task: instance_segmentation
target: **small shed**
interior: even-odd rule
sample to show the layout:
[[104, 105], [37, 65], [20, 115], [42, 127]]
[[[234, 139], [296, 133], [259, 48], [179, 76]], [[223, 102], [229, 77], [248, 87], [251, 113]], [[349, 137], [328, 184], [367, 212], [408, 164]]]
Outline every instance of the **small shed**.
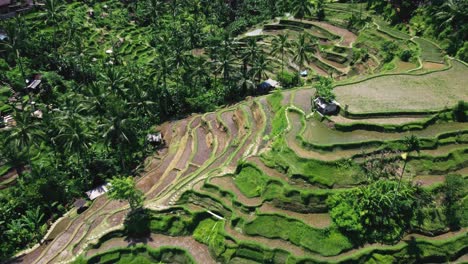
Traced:
[[257, 92], [260, 94], [266, 94], [275, 88], [279, 86], [279, 84], [277, 81], [270, 79], [268, 79], [257, 86]]
[[340, 104], [334, 100], [333, 100], [330, 102], [328, 102], [324, 99], [320, 97], [318, 97], [313, 100], [315, 108], [317, 109], [317, 111], [323, 115], [332, 115], [337, 114], [340, 110]]
[[101, 196], [107, 192], [110, 184], [108, 183], [99, 186], [91, 190], [86, 192], [86, 194], [90, 200], [93, 200]]
[[160, 132], [159, 132], [152, 134], [148, 134], [146, 139], [148, 140], [146, 141], [152, 145], [156, 146], [163, 145], [164, 143], [163, 134]]
[[42, 81], [42, 75], [40, 74], [35, 74], [30, 78], [26, 80], [27, 85], [25, 89], [28, 92], [39, 92], [40, 85]]

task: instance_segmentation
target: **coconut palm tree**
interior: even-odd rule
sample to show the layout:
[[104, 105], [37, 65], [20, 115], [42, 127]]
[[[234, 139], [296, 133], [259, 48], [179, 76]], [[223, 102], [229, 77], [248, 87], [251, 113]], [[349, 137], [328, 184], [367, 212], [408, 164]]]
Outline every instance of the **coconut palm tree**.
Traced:
[[270, 60], [266, 57], [267, 56], [263, 54], [256, 58], [256, 59], [250, 71], [251, 71], [251, 76], [255, 77], [257, 78], [257, 82], [260, 83], [262, 79], [262, 78], [266, 78], [267, 76], [266, 72], [270, 69]]
[[448, 24], [452, 26], [456, 31], [459, 26], [464, 24], [458, 22], [468, 21], [468, 5], [467, 1], [459, 0], [448, 0], [440, 7], [440, 11], [436, 13], [436, 18], [442, 21], [439, 25], [442, 28]]
[[78, 158], [78, 161], [84, 168], [83, 155], [90, 147], [92, 142], [93, 136], [89, 128], [84, 121], [80, 115], [73, 114], [69, 113], [65, 113], [65, 115], [57, 117], [57, 122], [60, 124], [58, 134], [53, 141], [70, 155], [76, 154]]
[[288, 34], [280, 34], [273, 39], [271, 43], [272, 45], [271, 55], [275, 56], [280, 55], [281, 55], [281, 72], [285, 71], [284, 70], [284, 57], [285, 53], [287, 53], [291, 45]]
[[295, 42], [293, 42], [293, 46], [292, 51], [294, 52], [293, 59], [296, 63], [298, 63], [299, 67], [303, 67], [304, 66], [304, 62], [309, 62], [310, 60], [309, 53], [312, 52], [312, 47], [309, 42], [308, 39], [307, 35], [305, 33], [301, 33]]
[[43, 15], [41, 16], [45, 18], [45, 23], [51, 24], [53, 28], [53, 40], [54, 46], [57, 50], [57, 32], [60, 27], [60, 20], [61, 20], [64, 13], [64, 6], [57, 0], [45, 0], [44, 5], [45, 12], [41, 14]]
[[35, 120], [25, 106], [23, 106], [23, 111], [15, 110], [13, 117], [16, 123], [7, 139], [7, 140], [12, 142], [20, 149], [25, 149], [27, 152], [28, 161], [30, 169], [32, 170], [31, 161], [32, 154], [31, 152], [31, 148], [33, 144], [37, 144], [41, 141], [39, 140], [44, 138], [44, 134], [40, 127], [40, 123]]
[[262, 53], [262, 50], [257, 43], [257, 40], [255, 39], [249, 39], [245, 48], [242, 53], [242, 58], [247, 64], [252, 65], [260, 54]]
[[24, 21], [20, 16], [16, 16], [14, 21], [5, 23], [4, 30], [8, 37], [5, 42], [1, 42], [0, 45], [1, 50], [5, 50], [9, 54], [13, 54], [14, 59], [16, 63], [20, 69], [23, 81], [26, 80], [26, 77], [22, 61], [21, 54], [22, 47], [26, 47], [25, 43], [26, 35]]
[[313, 2], [309, 0], [293, 0], [293, 12], [294, 16], [301, 19], [301, 20], [306, 16], [312, 16], [315, 7]]
[[234, 66], [236, 63], [236, 59], [232, 50], [231, 46], [227, 45], [226, 45], [221, 49], [219, 51], [219, 55], [218, 53], [216, 57], [214, 63], [216, 66], [216, 72], [222, 73], [225, 84], [226, 83], [228, 83], [231, 79], [230, 80], [231, 75], [235, 68]]

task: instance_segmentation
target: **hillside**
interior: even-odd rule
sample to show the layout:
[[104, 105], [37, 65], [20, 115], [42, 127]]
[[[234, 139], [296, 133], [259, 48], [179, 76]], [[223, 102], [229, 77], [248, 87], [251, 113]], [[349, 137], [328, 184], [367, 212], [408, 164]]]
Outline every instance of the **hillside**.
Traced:
[[[58, 5], [64, 26], [54, 21], [43, 22], [41, 14], [52, 11], [50, 6], [25, 15], [23, 23], [31, 38], [14, 49], [12, 40], [3, 45], [0, 99], [2, 111], [11, 114], [16, 121], [2, 129], [0, 199], [3, 210], [0, 221], [6, 223], [2, 229], [2, 256], [6, 263], [401, 263], [465, 263], [467, 250], [468, 104], [468, 64], [446, 55], [437, 43], [396, 29], [371, 12], [362, 10], [364, 4], [327, 3], [322, 7], [327, 19], [320, 19], [320, 11], [297, 19], [290, 15], [258, 14], [236, 32], [234, 22], [225, 27], [239, 34], [231, 38], [213, 32], [225, 30], [209, 14], [217, 5], [212, 3], [200, 21], [200, 39], [166, 39], [168, 30], [186, 31], [198, 5], [193, 3], [173, 9], [165, 2], [159, 22], [144, 20], [147, 9], [115, 1]], [[136, 189], [143, 200], [134, 207], [131, 198], [117, 199], [109, 193], [87, 202], [84, 208], [77, 209], [73, 204], [87, 190], [126, 175], [133, 175]], [[325, 90], [339, 103], [341, 110], [336, 115], [322, 115], [312, 101]], [[22, 93], [21, 75], [29, 76], [41, 71], [43, 86], [49, 91]], [[284, 86], [261, 95], [255, 87], [268, 78], [279, 79]], [[146, 135], [157, 131], [163, 135], [164, 144], [154, 148], [146, 141]], [[349, 18], [356, 15], [356, 10], [361, 10], [358, 29], [346, 26]], [[7, 28], [17, 24], [8, 21], [1, 24]], [[45, 54], [34, 53], [47, 47], [51, 45]], [[308, 70], [307, 77], [297, 75], [302, 70]], [[34, 113], [39, 109], [44, 114], [40, 119]]]

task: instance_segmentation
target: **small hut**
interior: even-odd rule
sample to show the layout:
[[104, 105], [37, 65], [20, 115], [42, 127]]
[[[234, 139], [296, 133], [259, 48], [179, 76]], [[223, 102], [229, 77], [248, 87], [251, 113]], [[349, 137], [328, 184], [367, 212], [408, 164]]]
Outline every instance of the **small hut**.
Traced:
[[159, 146], [165, 144], [165, 142], [163, 138], [163, 134], [160, 132], [159, 132], [152, 134], [148, 134], [146, 139], [148, 143], [154, 146]]
[[279, 84], [277, 81], [270, 79], [268, 79], [257, 86], [257, 93], [260, 94], [266, 94], [272, 90], [279, 86]]
[[101, 196], [107, 192], [108, 192], [109, 183], [107, 183], [99, 186], [91, 190], [86, 192], [86, 194], [90, 200], [93, 200]]
[[330, 102], [329, 102], [321, 97], [318, 97], [313, 100], [316, 110], [323, 115], [333, 115], [339, 113], [340, 109], [340, 104], [334, 100], [333, 100]]
[[27, 86], [25, 89], [27, 92], [34, 92], [36, 93], [40, 91], [40, 85], [42, 81], [42, 75], [40, 74], [35, 74], [30, 78], [26, 80]]

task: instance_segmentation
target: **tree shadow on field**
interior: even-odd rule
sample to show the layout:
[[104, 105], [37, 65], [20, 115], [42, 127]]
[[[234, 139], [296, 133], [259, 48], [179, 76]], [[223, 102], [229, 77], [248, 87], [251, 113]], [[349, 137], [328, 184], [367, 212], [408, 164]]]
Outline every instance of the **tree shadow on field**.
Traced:
[[150, 215], [148, 209], [140, 208], [133, 211], [129, 212], [126, 218], [124, 223], [126, 236], [125, 240], [130, 244], [127, 246], [133, 246], [139, 243], [147, 244], [148, 242], [152, 241], [151, 235], [150, 224]]
[[422, 251], [419, 247], [417, 242], [414, 236], [411, 236], [409, 240], [405, 240], [405, 243], [408, 245], [407, 250], [408, 254], [410, 257], [418, 262], [421, 260]]

